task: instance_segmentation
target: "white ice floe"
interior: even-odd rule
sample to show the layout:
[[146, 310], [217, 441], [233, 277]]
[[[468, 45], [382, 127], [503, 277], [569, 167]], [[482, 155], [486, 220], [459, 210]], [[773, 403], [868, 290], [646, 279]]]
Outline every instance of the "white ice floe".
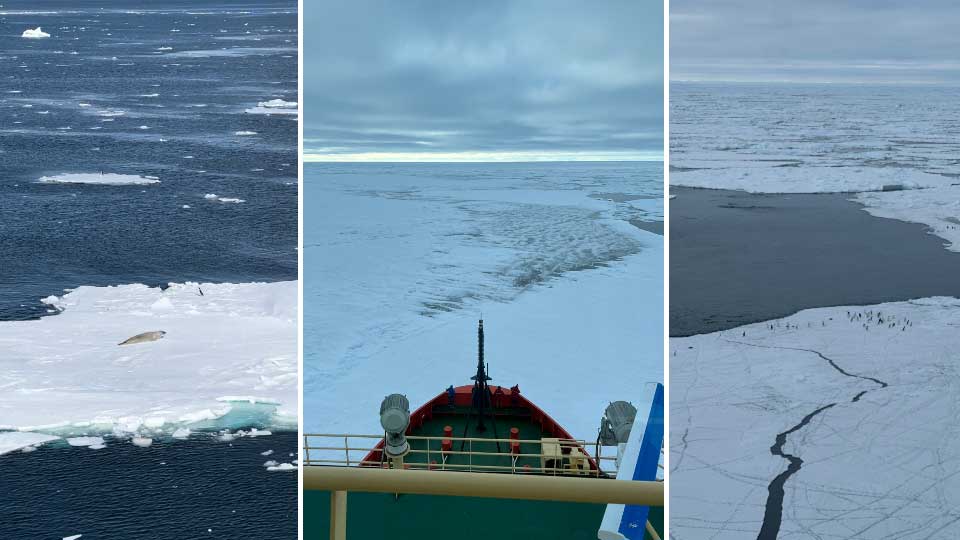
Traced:
[[273, 99], [268, 101], [258, 103], [256, 107], [246, 109], [246, 112], [252, 114], [264, 114], [268, 115], [279, 114], [298, 114], [298, 103], [287, 101], [280, 99]]
[[238, 136], [248, 136], [257, 135], [257, 132], [253, 131], [242, 130], [240, 131], [236, 131], [234, 134]]
[[937, 189], [876, 193], [862, 193], [857, 195], [855, 200], [865, 205], [865, 210], [874, 216], [924, 224], [930, 227], [931, 233], [948, 241], [948, 249], [960, 252], [960, 184]]
[[679, 186], [739, 190], [755, 193], [843, 193], [851, 192], [880, 191], [886, 188], [913, 189], [949, 186], [953, 180], [941, 175], [903, 168], [805, 166], [801, 167], [749, 166], [737, 166], [729, 168], [718, 167], [671, 173], [671, 184]]
[[153, 444], [153, 439], [148, 437], [132, 437], [131, 441], [133, 445], [144, 448], [149, 447]]
[[261, 456], [269, 456], [275, 452], [271, 449], [260, 453]]
[[246, 200], [233, 197], [223, 197], [215, 194], [209, 193], [204, 195], [204, 199], [226, 203], [242, 203]]
[[22, 32], [21, 37], [26, 38], [49, 38], [51, 34], [44, 32], [39, 25], [36, 29], [28, 29]]
[[178, 439], [185, 439], [189, 437], [192, 431], [188, 428], [182, 427], [177, 429], [172, 433], [172, 437]]
[[65, 537], [64, 536], [62, 540], [77, 540], [79, 539], [84, 535], [80, 534], [76, 534], [78, 535], [74, 535]]
[[[265, 435], [271, 431], [247, 427], [269, 425], [274, 430], [296, 427], [297, 393], [297, 282], [232, 284], [172, 284], [165, 290], [138, 284], [109, 287], [80, 287], [60, 297], [49, 297], [44, 301], [61, 313], [31, 321], [0, 322], [0, 423], [0, 428], [34, 433], [10, 435], [0, 432], [0, 442], [26, 436], [49, 438], [18, 441], [13, 449], [64, 436], [111, 434], [121, 437], [156, 438], [190, 430], [241, 429], [242, 436]], [[164, 339], [125, 346], [116, 345], [132, 336], [155, 330], [166, 331]], [[254, 398], [229, 399], [237, 393]]]
[[865, 540], [893, 538], [907, 530], [917, 538], [960, 538], [960, 523], [952, 513], [960, 504], [960, 369], [956, 357], [960, 346], [960, 298], [929, 298], [881, 305], [809, 309], [783, 319], [670, 341], [671, 536], [681, 539], [712, 538], [719, 540], [758, 537], [772, 480], [787, 470], [789, 461], [771, 452], [782, 436], [782, 452], [803, 460], [799, 470], [784, 483], [780, 537], [833, 537], [841, 533]]
[[54, 176], [43, 176], [37, 181], [41, 183], [64, 184], [118, 185], [143, 185], [160, 183], [158, 177], [125, 174], [109, 173], [62, 173]]
[[292, 471], [297, 470], [297, 467], [291, 463], [285, 463], [287, 462], [276, 464], [276, 462], [266, 462], [269, 463], [274, 463], [274, 465], [266, 466], [266, 471]]
[[13, 431], [0, 431], [0, 455], [22, 449], [24, 451], [32, 451], [27, 448], [36, 449], [36, 447], [45, 443], [60, 439], [58, 436], [48, 434]]
[[81, 447], [87, 447], [91, 449], [102, 449], [106, 447], [104, 439], [98, 436], [83, 436], [77, 437], [66, 438], [67, 442], [70, 446]]

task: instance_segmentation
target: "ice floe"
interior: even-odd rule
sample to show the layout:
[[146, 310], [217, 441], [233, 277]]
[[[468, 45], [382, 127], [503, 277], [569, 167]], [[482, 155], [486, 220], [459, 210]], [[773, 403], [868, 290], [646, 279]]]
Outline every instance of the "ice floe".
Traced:
[[208, 200], [221, 202], [224, 203], [242, 203], [247, 202], [243, 199], [232, 197], [223, 197], [215, 194], [209, 193], [204, 195], [204, 198]]
[[[180, 283], [162, 289], [139, 284], [108, 287], [80, 287], [62, 296], [43, 299], [61, 313], [30, 321], [0, 322], [0, 400], [0, 430], [17, 430], [11, 434], [0, 431], [0, 449], [16, 449], [63, 437], [89, 437], [107, 434], [122, 438], [136, 437], [135, 444], [146, 444], [146, 439], [188, 435], [187, 431], [233, 429], [239, 437], [261, 436], [296, 426], [297, 396], [297, 282], [271, 283], [223, 284]], [[164, 339], [128, 346], [117, 346], [125, 338], [158, 328], [166, 330]]]
[[109, 173], [62, 173], [54, 176], [43, 176], [37, 181], [40, 183], [63, 184], [81, 184], [104, 185], [146, 185], [159, 183], [160, 181], [157, 177], [125, 174]]
[[59, 436], [47, 434], [15, 431], [0, 431], [0, 455], [19, 450], [30, 451], [28, 448], [36, 449], [36, 447], [48, 442], [60, 439]]
[[280, 99], [273, 99], [268, 101], [258, 102], [256, 107], [246, 109], [246, 112], [252, 114], [264, 114], [268, 115], [279, 114], [298, 114], [298, 103], [287, 101]]
[[39, 25], [36, 29], [28, 29], [22, 32], [21, 37], [26, 38], [49, 38], [51, 34], [44, 32]]
[[[762, 524], [780, 516], [779, 536], [830, 537], [844, 530], [863, 540], [893, 538], [907, 529], [918, 538], [960, 538], [960, 523], [952, 513], [960, 504], [960, 368], [956, 362], [960, 343], [960, 299], [939, 297], [876, 305], [809, 309], [783, 319], [768, 321], [720, 332], [670, 340], [671, 535], [680, 538], [740, 539], [757, 537]], [[790, 462], [773, 450], [793, 456], [797, 470], [779, 485], [776, 478], [787, 473]]]
[[752, 166], [738, 166], [729, 168], [719, 167], [671, 173], [671, 185], [719, 189], [740, 190], [755, 193], [851, 193], [856, 192], [928, 188], [948, 186], [953, 180], [942, 175], [900, 168], [805, 166], [800, 167]]
[[73, 437], [65, 439], [70, 446], [81, 447], [87, 447], [91, 449], [102, 449], [106, 447], [104, 439], [98, 436], [83, 436], [79, 437]]
[[133, 445], [144, 448], [149, 447], [153, 444], [153, 439], [148, 437], [132, 437], [131, 441]]

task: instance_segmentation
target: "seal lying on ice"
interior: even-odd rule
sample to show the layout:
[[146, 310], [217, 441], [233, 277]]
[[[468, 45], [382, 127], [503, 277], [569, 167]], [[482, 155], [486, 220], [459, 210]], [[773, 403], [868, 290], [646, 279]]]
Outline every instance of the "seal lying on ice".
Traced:
[[167, 333], [164, 331], [150, 331], [135, 335], [118, 344], [120, 345], [124, 345], [141, 343], [159, 340]]

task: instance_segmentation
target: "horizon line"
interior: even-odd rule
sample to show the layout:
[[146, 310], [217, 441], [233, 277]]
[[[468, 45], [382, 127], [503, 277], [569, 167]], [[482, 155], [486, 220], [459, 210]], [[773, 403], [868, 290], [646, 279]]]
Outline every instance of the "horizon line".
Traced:
[[303, 162], [322, 163], [326, 162], [341, 163], [514, 163], [553, 162], [627, 162], [664, 161], [663, 151], [651, 151], [643, 153], [633, 152], [596, 152], [547, 154], [530, 152], [456, 152], [434, 153], [407, 153], [373, 152], [335, 154], [312, 153], [305, 151], [303, 155]]

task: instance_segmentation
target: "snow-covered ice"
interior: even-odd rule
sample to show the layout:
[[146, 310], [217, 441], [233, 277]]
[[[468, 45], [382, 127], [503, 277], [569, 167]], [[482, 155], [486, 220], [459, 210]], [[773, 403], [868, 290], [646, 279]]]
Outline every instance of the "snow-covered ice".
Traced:
[[48, 434], [13, 431], [0, 431], [0, 455], [22, 449], [26, 451], [27, 448], [34, 448], [45, 443], [60, 439], [58, 436]]
[[750, 164], [746, 166], [720, 167], [673, 173], [670, 178], [672, 184], [690, 187], [739, 190], [754, 193], [846, 193], [872, 191], [880, 191], [894, 187], [906, 190], [951, 186], [953, 179], [939, 175], [914, 170], [859, 167], [806, 166], [800, 167], [756, 166]]
[[157, 177], [136, 175], [109, 173], [63, 173], [52, 176], [43, 176], [37, 181], [40, 183], [63, 184], [82, 184], [105, 185], [142, 185], [155, 184], [161, 182]]
[[44, 32], [39, 25], [36, 29], [28, 29], [22, 32], [21, 37], [26, 38], [49, 38], [51, 34]]
[[[297, 424], [297, 282], [232, 284], [173, 283], [165, 290], [137, 284], [108, 287], [80, 287], [62, 296], [43, 299], [61, 313], [37, 320], [0, 322], [0, 389], [0, 429], [67, 436], [88, 436], [107, 434], [122, 437], [153, 437], [185, 434], [185, 429], [210, 429], [267, 424], [286, 429]], [[125, 346], [116, 345], [132, 336], [159, 328], [166, 332], [164, 339]], [[0, 432], [0, 441], [15, 436]], [[243, 432], [267, 435], [265, 430]]]
[[716, 333], [670, 340], [671, 536], [679, 540], [756, 538], [763, 521], [771, 482], [788, 468], [787, 460], [771, 453], [778, 434], [784, 434], [783, 452], [802, 459], [800, 470], [785, 480], [780, 537], [884, 539], [896, 537], [960, 538], [960, 522], [954, 512], [960, 505], [960, 377], [956, 351], [960, 350], [960, 298], [930, 298], [871, 306], [821, 308], [802, 311], [789, 317]]
[[865, 205], [865, 210], [874, 216], [924, 224], [928, 226], [931, 232], [947, 241], [947, 248], [953, 251], [960, 251], [960, 185], [952, 185], [937, 189], [879, 193], [860, 193], [853, 199]]
[[[394, 170], [331, 168], [327, 174], [306, 174], [305, 205], [315, 208], [305, 221], [304, 361], [305, 431], [322, 432], [381, 433], [377, 411], [384, 394], [405, 393], [415, 408], [451, 385], [469, 384], [476, 367], [476, 324], [482, 313], [485, 322], [486, 352], [494, 384], [519, 385], [522, 392], [578, 437], [593, 437], [604, 408], [610, 400], [635, 398], [644, 381], [663, 381], [663, 237], [631, 226], [626, 220], [645, 215], [654, 221], [660, 216], [662, 180], [659, 169], [648, 180], [632, 164], [593, 170], [588, 167], [502, 166], [398, 167]], [[596, 193], [631, 192], [637, 199], [621, 204]], [[568, 399], [573, 388], [579, 398]]]

